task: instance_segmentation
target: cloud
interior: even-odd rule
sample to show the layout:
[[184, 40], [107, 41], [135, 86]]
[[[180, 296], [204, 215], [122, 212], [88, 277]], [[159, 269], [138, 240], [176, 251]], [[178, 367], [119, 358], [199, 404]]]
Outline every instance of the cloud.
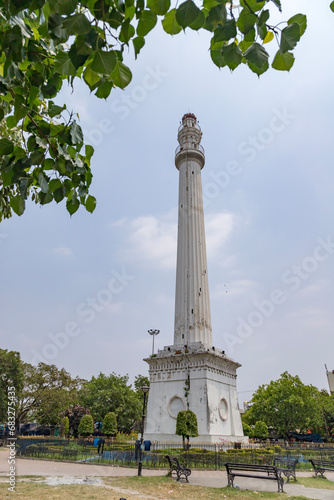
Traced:
[[129, 239], [130, 247], [127, 253], [129, 257], [137, 259], [135, 260], [147, 261], [160, 267], [167, 269], [174, 269], [176, 264], [177, 217], [174, 210], [172, 212], [159, 218], [154, 216], [142, 216], [135, 219], [131, 222], [129, 228], [131, 232]]
[[125, 225], [127, 221], [127, 218], [125, 217], [109, 224], [109, 227], [121, 227]]
[[56, 254], [65, 257], [73, 255], [73, 253], [71, 249], [67, 247], [59, 247], [57, 248], [56, 248], [52, 251]]
[[231, 213], [225, 212], [220, 213], [210, 214], [206, 219], [206, 238], [207, 252], [209, 257], [211, 258], [217, 255], [224, 245], [227, 239], [230, 235], [233, 229], [236, 217]]
[[[177, 243], [177, 214], [175, 208], [167, 214], [158, 217], [154, 216], [142, 216], [132, 220], [129, 224], [129, 230], [131, 234], [129, 238], [130, 247], [126, 253], [127, 258], [150, 262], [150, 264], [166, 269], [175, 269], [176, 265]], [[206, 220], [206, 242], [209, 259], [218, 254], [232, 231], [235, 217], [232, 213], [223, 212], [209, 215]]]

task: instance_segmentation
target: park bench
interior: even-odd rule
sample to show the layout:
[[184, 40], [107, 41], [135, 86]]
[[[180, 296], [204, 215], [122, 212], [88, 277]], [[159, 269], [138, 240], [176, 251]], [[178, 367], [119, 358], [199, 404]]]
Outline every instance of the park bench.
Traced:
[[228, 479], [228, 486], [233, 487], [234, 477], [247, 477], [257, 479], [276, 480], [278, 484], [278, 492], [283, 492], [283, 487], [284, 481], [276, 466], [272, 465], [245, 464], [236, 463], [225, 463]]
[[287, 478], [287, 482], [289, 482], [290, 477], [293, 477], [296, 482], [297, 482], [295, 469], [298, 462], [298, 458], [284, 457], [275, 457], [273, 463], [273, 464], [281, 475], [284, 474]]
[[177, 458], [166, 455], [165, 458], [167, 458], [169, 463], [170, 469], [170, 473], [176, 472], [178, 482], [181, 478], [181, 476], [185, 476], [184, 477], [188, 483], [188, 477], [191, 473], [191, 470], [188, 468], [180, 464]]
[[319, 473], [321, 475], [320, 476], [324, 478], [324, 473], [325, 471], [334, 472], [334, 460], [325, 460], [311, 459], [308, 461], [312, 464], [316, 477]]

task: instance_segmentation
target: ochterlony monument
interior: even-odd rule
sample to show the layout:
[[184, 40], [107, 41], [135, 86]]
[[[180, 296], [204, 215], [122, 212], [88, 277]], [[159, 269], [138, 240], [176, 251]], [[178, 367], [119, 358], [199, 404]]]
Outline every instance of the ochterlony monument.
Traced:
[[204, 149], [200, 144], [202, 133], [196, 118], [191, 112], [183, 116], [178, 132], [179, 145], [175, 154], [175, 164], [179, 172], [179, 202], [177, 256], [174, 344], [166, 347], [145, 360], [149, 365], [150, 385], [144, 438], [153, 441], [180, 441], [180, 437], [175, 435], [177, 414], [181, 410], [189, 409], [197, 415], [199, 436], [191, 442], [217, 443], [221, 438], [233, 441], [242, 441], [247, 439], [243, 435], [236, 388], [236, 371], [241, 365], [228, 357], [224, 351], [213, 346], [209, 294], [201, 177], [201, 171], [205, 162]]

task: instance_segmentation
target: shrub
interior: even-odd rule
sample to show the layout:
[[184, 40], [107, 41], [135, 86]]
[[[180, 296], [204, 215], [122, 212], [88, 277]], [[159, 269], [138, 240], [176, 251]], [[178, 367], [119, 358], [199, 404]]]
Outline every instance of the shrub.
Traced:
[[78, 433], [82, 435], [89, 435], [93, 433], [93, 419], [91, 415], [87, 414], [85, 415], [83, 415], [80, 421], [78, 429]]
[[116, 414], [112, 412], [108, 412], [110, 413], [107, 413], [103, 421], [102, 429], [102, 433], [106, 435], [106, 436], [110, 436], [116, 434], [117, 430], [117, 423]]

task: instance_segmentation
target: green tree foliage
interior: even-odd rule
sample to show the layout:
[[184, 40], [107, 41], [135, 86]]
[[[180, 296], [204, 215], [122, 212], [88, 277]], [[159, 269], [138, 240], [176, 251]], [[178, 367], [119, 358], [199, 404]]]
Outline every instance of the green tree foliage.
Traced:
[[78, 391], [82, 384], [82, 380], [78, 378], [73, 379], [67, 371], [63, 369], [59, 369], [54, 365], [50, 365], [43, 363], [39, 363], [36, 367], [25, 362], [23, 366], [24, 372], [24, 387], [19, 398], [18, 419], [21, 424], [33, 420], [37, 420], [39, 424], [50, 425], [57, 425], [59, 422], [59, 413], [75, 402], [78, 396]]
[[[0, 422], [5, 423], [7, 422], [8, 412], [8, 406], [15, 409], [17, 415], [18, 398], [20, 398], [22, 392], [24, 381], [24, 377], [23, 364], [21, 360], [19, 352], [9, 351], [4, 349], [0, 349]], [[15, 396], [11, 393], [15, 392]]]
[[10, 217], [14, 211], [18, 216], [24, 212], [26, 200], [30, 198], [40, 205], [66, 200], [67, 209], [71, 215], [83, 204], [90, 213], [95, 209], [96, 199], [88, 193], [92, 178], [90, 164], [93, 148], [84, 144], [83, 135], [75, 113], [55, 101], [65, 80], [73, 86], [75, 78], [80, 78], [98, 98], [107, 98], [114, 87], [124, 89], [131, 82], [131, 71], [123, 61], [127, 48], [132, 48], [136, 58], [144, 46], [147, 34], [155, 27], [159, 18], [165, 32], [172, 36], [187, 28], [212, 32], [210, 52], [212, 61], [220, 68], [225, 67], [233, 70], [243, 63], [258, 76], [268, 70], [270, 56], [266, 49], [269, 42], [277, 45], [272, 67], [277, 70], [289, 71], [294, 63], [293, 50], [306, 29], [306, 17], [300, 13], [278, 23], [271, 22], [272, 8], [281, 11], [281, 0], [240, 0], [240, 7], [236, 10], [228, 0], [205, 0], [198, 6], [193, 0], [186, 0], [173, 6], [169, 0], [52, 0], [5, 0], [0, 7], [0, 219]]
[[74, 404], [76, 405], [71, 405], [65, 410], [60, 414], [60, 417], [68, 417], [69, 421], [69, 434], [76, 438], [78, 437], [78, 431], [79, 425], [81, 420], [84, 415], [90, 414], [90, 412], [88, 408], [84, 408], [78, 404]]
[[176, 429], [175, 434], [182, 436], [183, 442], [183, 446], [185, 442], [186, 437], [189, 445], [189, 438], [198, 436], [198, 427], [196, 414], [190, 410], [185, 410], [179, 412], [177, 416]]
[[114, 373], [107, 375], [100, 373], [98, 377], [93, 377], [90, 381], [85, 383], [80, 396], [80, 403], [89, 408], [96, 421], [102, 421], [108, 412], [115, 412], [117, 419], [118, 429], [123, 432], [128, 433], [130, 432], [135, 422], [141, 418], [142, 405], [141, 398], [131, 387], [128, 376], [121, 376]]
[[253, 433], [255, 438], [261, 439], [265, 439], [269, 436], [268, 427], [264, 422], [260, 421], [257, 421], [255, 424]]
[[277, 381], [272, 381], [267, 385], [262, 385], [257, 389], [252, 398], [252, 407], [244, 414], [244, 422], [255, 425], [257, 421], [261, 421], [265, 423], [269, 429], [273, 429], [279, 436], [287, 437], [288, 432], [304, 432], [311, 428], [314, 422], [319, 420], [319, 406], [314, 391], [314, 387], [303, 384], [298, 376], [293, 377], [288, 372], [284, 372]]
[[87, 436], [93, 433], [94, 429], [93, 424], [93, 417], [89, 414], [85, 414], [87, 415], [83, 415], [80, 421], [78, 428], [78, 434], [80, 435]]
[[314, 387], [314, 396], [316, 399], [318, 407], [318, 418], [314, 422], [312, 427], [312, 431], [319, 433], [329, 441], [334, 441], [334, 394], [330, 394], [325, 390], [320, 391]]
[[117, 433], [117, 418], [115, 413], [111, 412], [108, 412], [104, 418], [102, 428], [102, 434], [103, 432], [106, 436], [110, 436], [113, 435]]
[[66, 416], [61, 419], [61, 434], [65, 436], [65, 437], [69, 435], [69, 418]]
[[244, 435], [250, 437], [248, 438], [253, 438], [254, 436], [254, 431], [252, 427], [246, 423], [244, 422], [242, 422], [243, 431]]

